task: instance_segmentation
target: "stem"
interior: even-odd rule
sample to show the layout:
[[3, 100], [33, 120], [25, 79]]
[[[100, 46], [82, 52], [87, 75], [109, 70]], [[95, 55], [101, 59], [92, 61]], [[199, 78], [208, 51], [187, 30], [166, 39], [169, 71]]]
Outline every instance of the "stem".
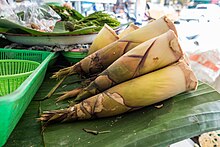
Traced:
[[64, 76], [51, 90], [44, 98], [50, 98], [59, 86], [60, 86], [67, 76]]
[[83, 128], [84, 131], [88, 133], [90, 133], [94, 135], [102, 134], [106, 133], [110, 133], [112, 131], [108, 130], [104, 131], [99, 131], [87, 129]]

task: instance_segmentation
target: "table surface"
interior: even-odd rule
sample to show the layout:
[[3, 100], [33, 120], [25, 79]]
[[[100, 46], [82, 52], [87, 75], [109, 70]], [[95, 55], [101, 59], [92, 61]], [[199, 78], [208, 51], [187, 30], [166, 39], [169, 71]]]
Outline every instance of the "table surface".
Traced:
[[[42, 99], [58, 81], [49, 78], [52, 74], [48, 72], [43, 83], [36, 94], [14, 130], [5, 145], [5, 147], [22, 146], [30, 146], [34, 147], [47, 146], [97, 146], [110, 145], [108, 146], [123, 145], [130, 142], [132, 146], [136, 143], [141, 146], [144, 141], [150, 144], [154, 144], [160, 139], [165, 143], [171, 143], [195, 136], [208, 131], [220, 129], [220, 118], [220, 94], [206, 84], [200, 83], [196, 92], [181, 94], [163, 102], [163, 106], [160, 110], [153, 106], [149, 106], [137, 111], [113, 117], [83, 121], [79, 121], [71, 123], [55, 124], [48, 126], [43, 133], [41, 127], [41, 122], [37, 122], [36, 119], [43, 110], [48, 110], [66, 107], [68, 105], [68, 101], [57, 103], [55, 103], [56, 94], [49, 99]], [[87, 133], [82, 130], [84, 128], [95, 130], [110, 131], [109, 133], [104, 134], [94, 135]], [[80, 78], [77, 76], [72, 76], [63, 83], [71, 85], [71, 82], [75, 81]], [[180, 137], [175, 139], [168, 139], [172, 136], [168, 131], [174, 129]], [[182, 122], [186, 124], [184, 130], [175, 126], [176, 122]], [[71, 87], [67, 86], [65, 90], [70, 90], [75, 87], [79, 86], [79, 83], [74, 83]], [[199, 125], [191, 120], [195, 117], [198, 119]], [[64, 89], [61, 86], [56, 92], [63, 91]], [[200, 110], [206, 112], [207, 114], [200, 114]], [[158, 123], [161, 123], [165, 125], [158, 125]]]

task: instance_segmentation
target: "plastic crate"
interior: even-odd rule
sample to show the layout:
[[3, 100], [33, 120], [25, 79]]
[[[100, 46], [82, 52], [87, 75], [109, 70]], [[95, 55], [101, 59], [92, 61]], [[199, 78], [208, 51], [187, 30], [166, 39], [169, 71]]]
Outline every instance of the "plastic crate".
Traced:
[[39, 65], [40, 63], [34, 61], [26, 60], [8, 59], [6, 60], [0, 60], [0, 96], [3, 96], [12, 92], [16, 90], [23, 82], [23, 81], [27, 79]]
[[15, 59], [30, 60], [35, 61], [41, 63], [27, 79], [13, 92], [7, 95], [0, 97], [0, 146], [3, 146], [7, 140], [9, 136], [15, 127], [24, 112], [32, 99], [36, 93], [38, 89], [42, 83], [48, 66], [48, 64], [53, 57], [54, 57], [55, 53], [48, 52], [44, 51], [21, 50], [7, 49], [0, 49], [0, 59]]
[[72, 51], [64, 52], [63, 50], [62, 54], [65, 58], [66, 59], [71, 63], [77, 63], [78, 62], [87, 56], [87, 53], [78, 51]]
[[53, 56], [48, 65], [49, 68], [53, 66], [57, 61], [58, 57], [60, 54], [59, 52], [55, 52], [57, 53]]

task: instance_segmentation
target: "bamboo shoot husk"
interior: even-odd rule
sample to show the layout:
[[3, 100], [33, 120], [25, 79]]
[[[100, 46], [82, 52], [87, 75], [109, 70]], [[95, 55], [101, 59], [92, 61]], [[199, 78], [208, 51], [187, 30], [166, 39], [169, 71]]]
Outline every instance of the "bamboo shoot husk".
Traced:
[[135, 30], [139, 29], [139, 27], [132, 23], [118, 35], [119, 39], [123, 38], [124, 37]]
[[52, 77], [55, 78], [61, 78], [66, 75], [70, 75], [76, 73], [78, 73], [84, 75], [88, 75], [100, 72], [104, 70], [105, 69], [116, 60], [121, 56], [133, 48], [147, 40], [151, 39], [166, 32], [170, 29], [171, 29], [175, 32], [176, 36], [177, 34], [174, 24], [165, 16], [148, 24], [130, 33], [121, 39], [118, 40], [110, 44], [103, 48], [88, 56], [79, 62], [72, 66], [62, 69], [55, 73]]
[[88, 55], [89, 55], [106, 46], [109, 44], [112, 44], [110, 43], [114, 42], [119, 39], [118, 35], [115, 32], [111, 27], [106, 24], [105, 24], [103, 28], [101, 29], [91, 45], [89, 49]]
[[115, 85], [139, 76], [156, 70], [177, 62], [179, 59], [183, 58], [183, 53], [181, 48], [178, 42], [178, 39], [173, 31], [169, 29], [169, 31], [159, 36], [145, 42], [139, 45], [128, 52], [122, 56], [113, 63], [105, 70], [101, 73], [99, 75], [95, 80], [90, 83], [90, 85], [83, 89], [79, 94], [75, 100], [80, 101], [89, 97], [105, 90]]
[[101, 93], [87, 99], [75, 105], [65, 109], [59, 110], [45, 111], [38, 120], [45, 121], [48, 125], [48, 123], [52, 122], [63, 121], [61, 122], [95, 118], [96, 117], [107, 117], [116, 115], [124, 113], [129, 111], [136, 110], [145, 106], [151, 105], [169, 98], [183, 92], [193, 90], [197, 88], [198, 81], [192, 71], [187, 64], [182, 61], [170, 66], [161, 69], [141, 76], [128, 81], [124, 82], [109, 89]]

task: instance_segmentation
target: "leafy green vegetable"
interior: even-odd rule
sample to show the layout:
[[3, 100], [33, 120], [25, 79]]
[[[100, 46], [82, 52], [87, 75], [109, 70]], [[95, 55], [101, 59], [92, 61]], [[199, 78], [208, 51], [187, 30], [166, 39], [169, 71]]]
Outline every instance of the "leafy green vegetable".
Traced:
[[104, 24], [108, 24], [110, 27], [114, 28], [119, 26], [120, 24], [120, 22], [116, 19], [112, 17], [108, 14], [104, 13], [100, 11], [96, 12], [95, 12], [86, 17], [85, 17], [78, 22], [83, 23], [90, 23], [94, 24], [98, 26], [104, 26]]
[[[85, 34], [96, 33], [101, 30], [104, 25], [104, 24], [108, 24], [110, 27], [115, 28], [119, 26], [120, 22], [116, 19], [107, 14], [100, 11], [94, 13], [89, 15], [90, 16], [85, 17], [75, 10], [73, 9], [69, 9], [65, 7], [50, 5], [50, 7], [54, 9], [61, 17], [63, 21], [57, 22], [54, 28], [53, 32], [42, 32], [19, 24], [3, 18], [1, 19], [0, 20], [0, 32], [2, 33], [6, 33], [8, 32], [16, 34], [22, 34], [43, 35], [80, 35]], [[24, 14], [19, 12], [18, 16], [22, 18]]]
[[120, 24], [120, 22], [116, 19], [111, 17], [109, 14], [103, 13], [100, 11], [101, 12], [96, 12], [88, 16], [81, 19], [82, 20], [67, 21], [65, 26], [66, 30], [73, 31], [79, 29], [81, 29], [85, 27], [92, 26], [96, 26], [97, 30], [96, 28], [95, 31], [100, 31], [102, 27], [106, 24], [108, 24], [110, 27], [115, 28], [119, 26]]
[[96, 31], [102, 30], [101, 29], [102, 26], [103, 28], [104, 24], [108, 24], [110, 27], [115, 28], [119, 26], [120, 24], [120, 22], [116, 19], [112, 17], [108, 14], [101, 11], [95, 12], [91, 14], [86, 17], [83, 17], [80, 13], [73, 9], [71, 9], [64, 7], [52, 5], [50, 5], [52, 9], [58, 13], [61, 17], [63, 22], [64, 21], [67, 21], [66, 26], [65, 28], [69, 31], [73, 31], [77, 29], [81, 29], [85, 27], [91, 26], [95, 26], [97, 27]]
[[77, 11], [73, 9], [70, 9], [66, 7], [53, 5], [49, 5], [57, 14], [61, 16], [62, 21], [68, 21], [75, 20], [79, 20], [85, 17]]

